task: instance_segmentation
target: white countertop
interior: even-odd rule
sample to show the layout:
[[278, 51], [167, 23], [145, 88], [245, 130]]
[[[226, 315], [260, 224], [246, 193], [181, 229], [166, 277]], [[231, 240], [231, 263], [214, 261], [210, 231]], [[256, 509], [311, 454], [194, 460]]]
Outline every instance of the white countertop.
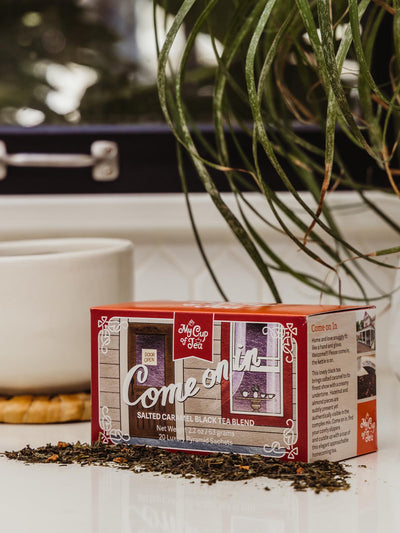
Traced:
[[[0, 457], [0, 504], [1, 530], [8, 533], [87, 532], [160, 533], [164, 532], [183, 533], [212, 532], [235, 533], [262, 531], [272, 533], [400, 532], [400, 383], [388, 372], [380, 372], [378, 382], [378, 452], [346, 461], [352, 474], [349, 491], [315, 494], [311, 491], [295, 492], [288, 483], [266, 479], [257, 479], [246, 482], [224, 482], [211, 486], [195, 481], [164, 477], [146, 473], [139, 474], [102, 467], [60, 466], [52, 464], [28, 465]], [[0, 450], [16, 450], [29, 443], [32, 447], [61, 440], [88, 442], [90, 438], [90, 423], [71, 423], [45, 426], [0, 425]], [[267, 484], [271, 491], [263, 490]]]

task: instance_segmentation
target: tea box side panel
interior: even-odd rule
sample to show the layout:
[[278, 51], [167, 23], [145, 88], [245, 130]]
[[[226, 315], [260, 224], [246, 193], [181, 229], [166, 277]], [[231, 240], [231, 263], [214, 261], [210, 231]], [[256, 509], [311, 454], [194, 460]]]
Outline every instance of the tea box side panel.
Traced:
[[308, 371], [309, 393], [309, 460], [329, 459], [340, 460], [376, 450], [376, 354], [375, 307], [363, 307], [357, 310], [347, 311], [311, 317], [308, 322], [308, 338], [309, 360]]

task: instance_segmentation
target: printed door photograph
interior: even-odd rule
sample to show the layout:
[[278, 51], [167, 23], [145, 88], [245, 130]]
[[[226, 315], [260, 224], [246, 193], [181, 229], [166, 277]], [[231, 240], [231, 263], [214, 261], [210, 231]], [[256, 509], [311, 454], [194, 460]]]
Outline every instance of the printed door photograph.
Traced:
[[[129, 389], [129, 402], [134, 402], [150, 387], [158, 388], [174, 382], [174, 366], [172, 355], [172, 346], [173, 328], [172, 324], [142, 324], [130, 323], [128, 331], [128, 370], [138, 365], [145, 365], [147, 369], [147, 379], [143, 382], [139, 382], [137, 372], [131, 381]], [[159, 434], [156, 421], [152, 419], [148, 409], [144, 411], [141, 402], [129, 406], [129, 431], [131, 436], [158, 438]], [[161, 405], [160, 398], [151, 411], [152, 412], [169, 415], [174, 415], [174, 405], [167, 402], [165, 406]], [[168, 425], [175, 425], [174, 421], [170, 420]]]

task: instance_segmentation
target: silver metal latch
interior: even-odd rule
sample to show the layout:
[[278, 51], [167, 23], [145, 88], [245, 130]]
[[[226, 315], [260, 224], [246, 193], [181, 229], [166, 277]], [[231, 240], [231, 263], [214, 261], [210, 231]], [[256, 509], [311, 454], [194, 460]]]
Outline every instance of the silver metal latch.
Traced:
[[91, 154], [54, 154], [32, 153], [22, 153], [8, 154], [4, 142], [0, 140], [0, 181], [7, 176], [7, 166], [22, 167], [42, 167], [65, 168], [71, 168], [92, 167], [92, 177], [97, 181], [112, 181], [118, 178], [119, 171], [118, 152], [118, 147], [116, 143], [111, 141], [100, 140], [92, 142], [91, 149]]

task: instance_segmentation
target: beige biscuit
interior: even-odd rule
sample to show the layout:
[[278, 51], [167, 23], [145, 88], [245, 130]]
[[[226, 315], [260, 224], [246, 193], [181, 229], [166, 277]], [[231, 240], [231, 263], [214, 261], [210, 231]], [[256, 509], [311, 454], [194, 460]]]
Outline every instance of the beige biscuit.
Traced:
[[21, 395], [10, 397], [0, 396], [0, 422], [15, 424], [39, 424], [90, 420], [91, 414], [91, 399], [89, 393], [78, 393], [74, 394], [63, 394], [54, 396], [42, 395]]

